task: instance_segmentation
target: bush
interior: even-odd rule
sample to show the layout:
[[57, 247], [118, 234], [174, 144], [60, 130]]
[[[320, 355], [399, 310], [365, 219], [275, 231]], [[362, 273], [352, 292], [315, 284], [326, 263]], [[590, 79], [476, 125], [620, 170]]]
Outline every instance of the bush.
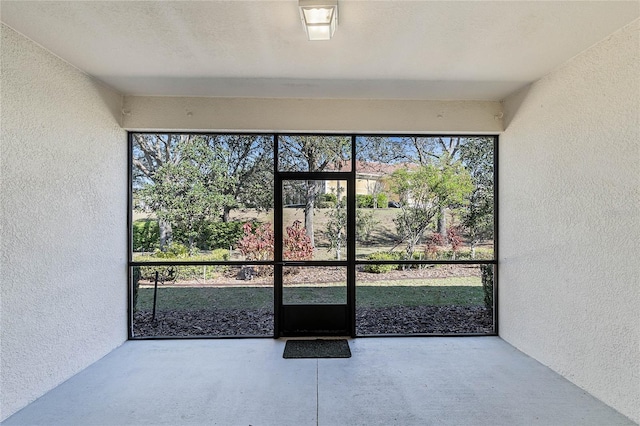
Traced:
[[[474, 259], [481, 260], [490, 260], [494, 258], [494, 253], [492, 248], [476, 248], [475, 252], [475, 256]], [[469, 251], [469, 258], [471, 258], [471, 251]]]
[[301, 221], [295, 220], [292, 226], [286, 227], [286, 236], [283, 241], [283, 260], [311, 260], [313, 257], [314, 248], [309, 237], [306, 234], [306, 228], [301, 226]]
[[319, 196], [318, 199], [319, 202], [326, 202], [337, 203], [337, 198], [336, 194], [332, 193], [326, 193]]
[[431, 233], [427, 238], [425, 244], [425, 255], [427, 259], [434, 260], [438, 258], [441, 250], [440, 247], [444, 245], [444, 239], [441, 234], [437, 233]]
[[147, 219], [140, 219], [133, 222], [132, 232], [133, 248], [133, 252], [151, 252], [159, 247], [159, 226], [157, 220]]
[[[206, 243], [209, 249], [228, 249], [231, 247], [235, 247], [237, 242], [244, 235], [243, 226], [243, 222], [237, 221], [230, 222], [213, 222], [207, 225], [206, 230]], [[258, 222], [252, 222], [252, 226], [256, 226]]]
[[357, 208], [374, 208], [373, 195], [363, 194], [359, 194], [357, 195], [356, 196], [356, 202]]
[[490, 310], [493, 310], [493, 274], [494, 266], [489, 264], [490, 265], [481, 265], [482, 283], [484, 295], [484, 299], [485, 307]]
[[[364, 272], [375, 273], [387, 273], [398, 268], [398, 264], [367, 264], [364, 268]], [[377, 252], [370, 254], [367, 258], [367, 260], [377, 261], [381, 261], [398, 260], [402, 253], [386, 252]]]
[[245, 256], [245, 260], [252, 261], [259, 261], [272, 260], [274, 253], [274, 234], [270, 224], [268, 223], [257, 226], [247, 223], [243, 225], [243, 231], [244, 235], [236, 244], [240, 252]]
[[356, 237], [357, 241], [364, 244], [369, 242], [373, 231], [380, 222], [380, 221], [374, 219], [374, 215], [372, 211], [356, 210]]
[[447, 230], [447, 239], [451, 246], [452, 256], [452, 260], [456, 260], [456, 254], [460, 249], [462, 245], [462, 238], [459, 229], [456, 227], [450, 226]]
[[387, 208], [388, 206], [388, 198], [386, 194], [385, 194], [382, 193], [377, 195], [376, 200], [377, 204], [377, 208]]
[[189, 248], [180, 243], [173, 242], [166, 246], [165, 251], [161, 251], [160, 249], [156, 249], [153, 255], [154, 257], [164, 259], [180, 259], [184, 258], [189, 257]]
[[317, 208], [324, 209], [334, 208], [336, 206], [336, 202], [330, 201], [318, 201], [316, 205]]
[[[231, 247], [235, 247], [235, 243], [242, 237], [243, 233], [242, 227], [244, 223], [239, 221], [224, 222], [212, 221], [205, 221], [195, 239], [194, 244], [200, 250], [228, 249]], [[188, 245], [188, 238], [185, 234], [184, 230], [174, 226], [173, 233], [173, 240]]]

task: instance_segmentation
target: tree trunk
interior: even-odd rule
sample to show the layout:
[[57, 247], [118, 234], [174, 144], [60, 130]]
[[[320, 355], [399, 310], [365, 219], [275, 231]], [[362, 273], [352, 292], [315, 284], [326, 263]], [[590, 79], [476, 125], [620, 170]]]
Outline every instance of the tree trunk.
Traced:
[[166, 247], [172, 242], [172, 228], [170, 223], [163, 220], [159, 220], [159, 225], [160, 251], [166, 251]]
[[447, 208], [445, 207], [441, 207], [438, 216], [437, 227], [437, 231], [443, 238], [446, 242], [447, 236], [447, 225], [446, 216]]
[[316, 188], [315, 187], [316, 184], [315, 181], [307, 181], [307, 186], [305, 207], [304, 211], [305, 219], [305, 227], [307, 236], [310, 238], [311, 245], [315, 248], [314, 234], [313, 223], [314, 205]]
[[231, 208], [226, 206], [223, 208], [222, 221], [225, 222], [229, 222]]

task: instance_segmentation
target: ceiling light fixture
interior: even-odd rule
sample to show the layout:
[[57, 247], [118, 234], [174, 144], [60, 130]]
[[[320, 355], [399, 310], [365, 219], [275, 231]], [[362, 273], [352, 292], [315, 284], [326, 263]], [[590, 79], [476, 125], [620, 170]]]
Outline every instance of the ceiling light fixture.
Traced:
[[299, 0], [299, 8], [302, 21], [309, 40], [330, 40], [334, 33], [337, 25], [338, 15], [338, 11], [337, 0]]

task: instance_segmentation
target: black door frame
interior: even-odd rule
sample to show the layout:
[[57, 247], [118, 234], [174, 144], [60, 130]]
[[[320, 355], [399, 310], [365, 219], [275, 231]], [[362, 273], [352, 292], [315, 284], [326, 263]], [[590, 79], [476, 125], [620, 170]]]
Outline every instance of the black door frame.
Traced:
[[[356, 271], [355, 253], [356, 227], [356, 181], [355, 160], [356, 136], [351, 134], [351, 166], [349, 172], [283, 172], [278, 170], [279, 138], [276, 134], [274, 142], [274, 282], [274, 327], [275, 337], [309, 335], [346, 335], [355, 337], [355, 293]], [[347, 216], [347, 231], [346, 260], [326, 261], [313, 260], [307, 261], [283, 261], [283, 202], [282, 183], [288, 180], [343, 180], [347, 182], [346, 202]], [[319, 304], [287, 305], [283, 304], [283, 266], [337, 266], [346, 267], [347, 300], [346, 304], [328, 305]]]

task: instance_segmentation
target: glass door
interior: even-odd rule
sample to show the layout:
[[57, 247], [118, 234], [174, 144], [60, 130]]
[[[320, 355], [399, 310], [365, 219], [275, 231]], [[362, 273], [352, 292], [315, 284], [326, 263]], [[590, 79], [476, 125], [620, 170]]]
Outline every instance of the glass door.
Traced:
[[[354, 323], [355, 263], [351, 258], [354, 254], [355, 190], [351, 161], [351, 138], [329, 137], [319, 141], [317, 137], [294, 136], [284, 137], [279, 140], [279, 160], [276, 175], [275, 238], [274, 251], [275, 259], [276, 331], [279, 336], [310, 335], [353, 335], [355, 331]], [[319, 160], [315, 154], [324, 155], [325, 159]]]

